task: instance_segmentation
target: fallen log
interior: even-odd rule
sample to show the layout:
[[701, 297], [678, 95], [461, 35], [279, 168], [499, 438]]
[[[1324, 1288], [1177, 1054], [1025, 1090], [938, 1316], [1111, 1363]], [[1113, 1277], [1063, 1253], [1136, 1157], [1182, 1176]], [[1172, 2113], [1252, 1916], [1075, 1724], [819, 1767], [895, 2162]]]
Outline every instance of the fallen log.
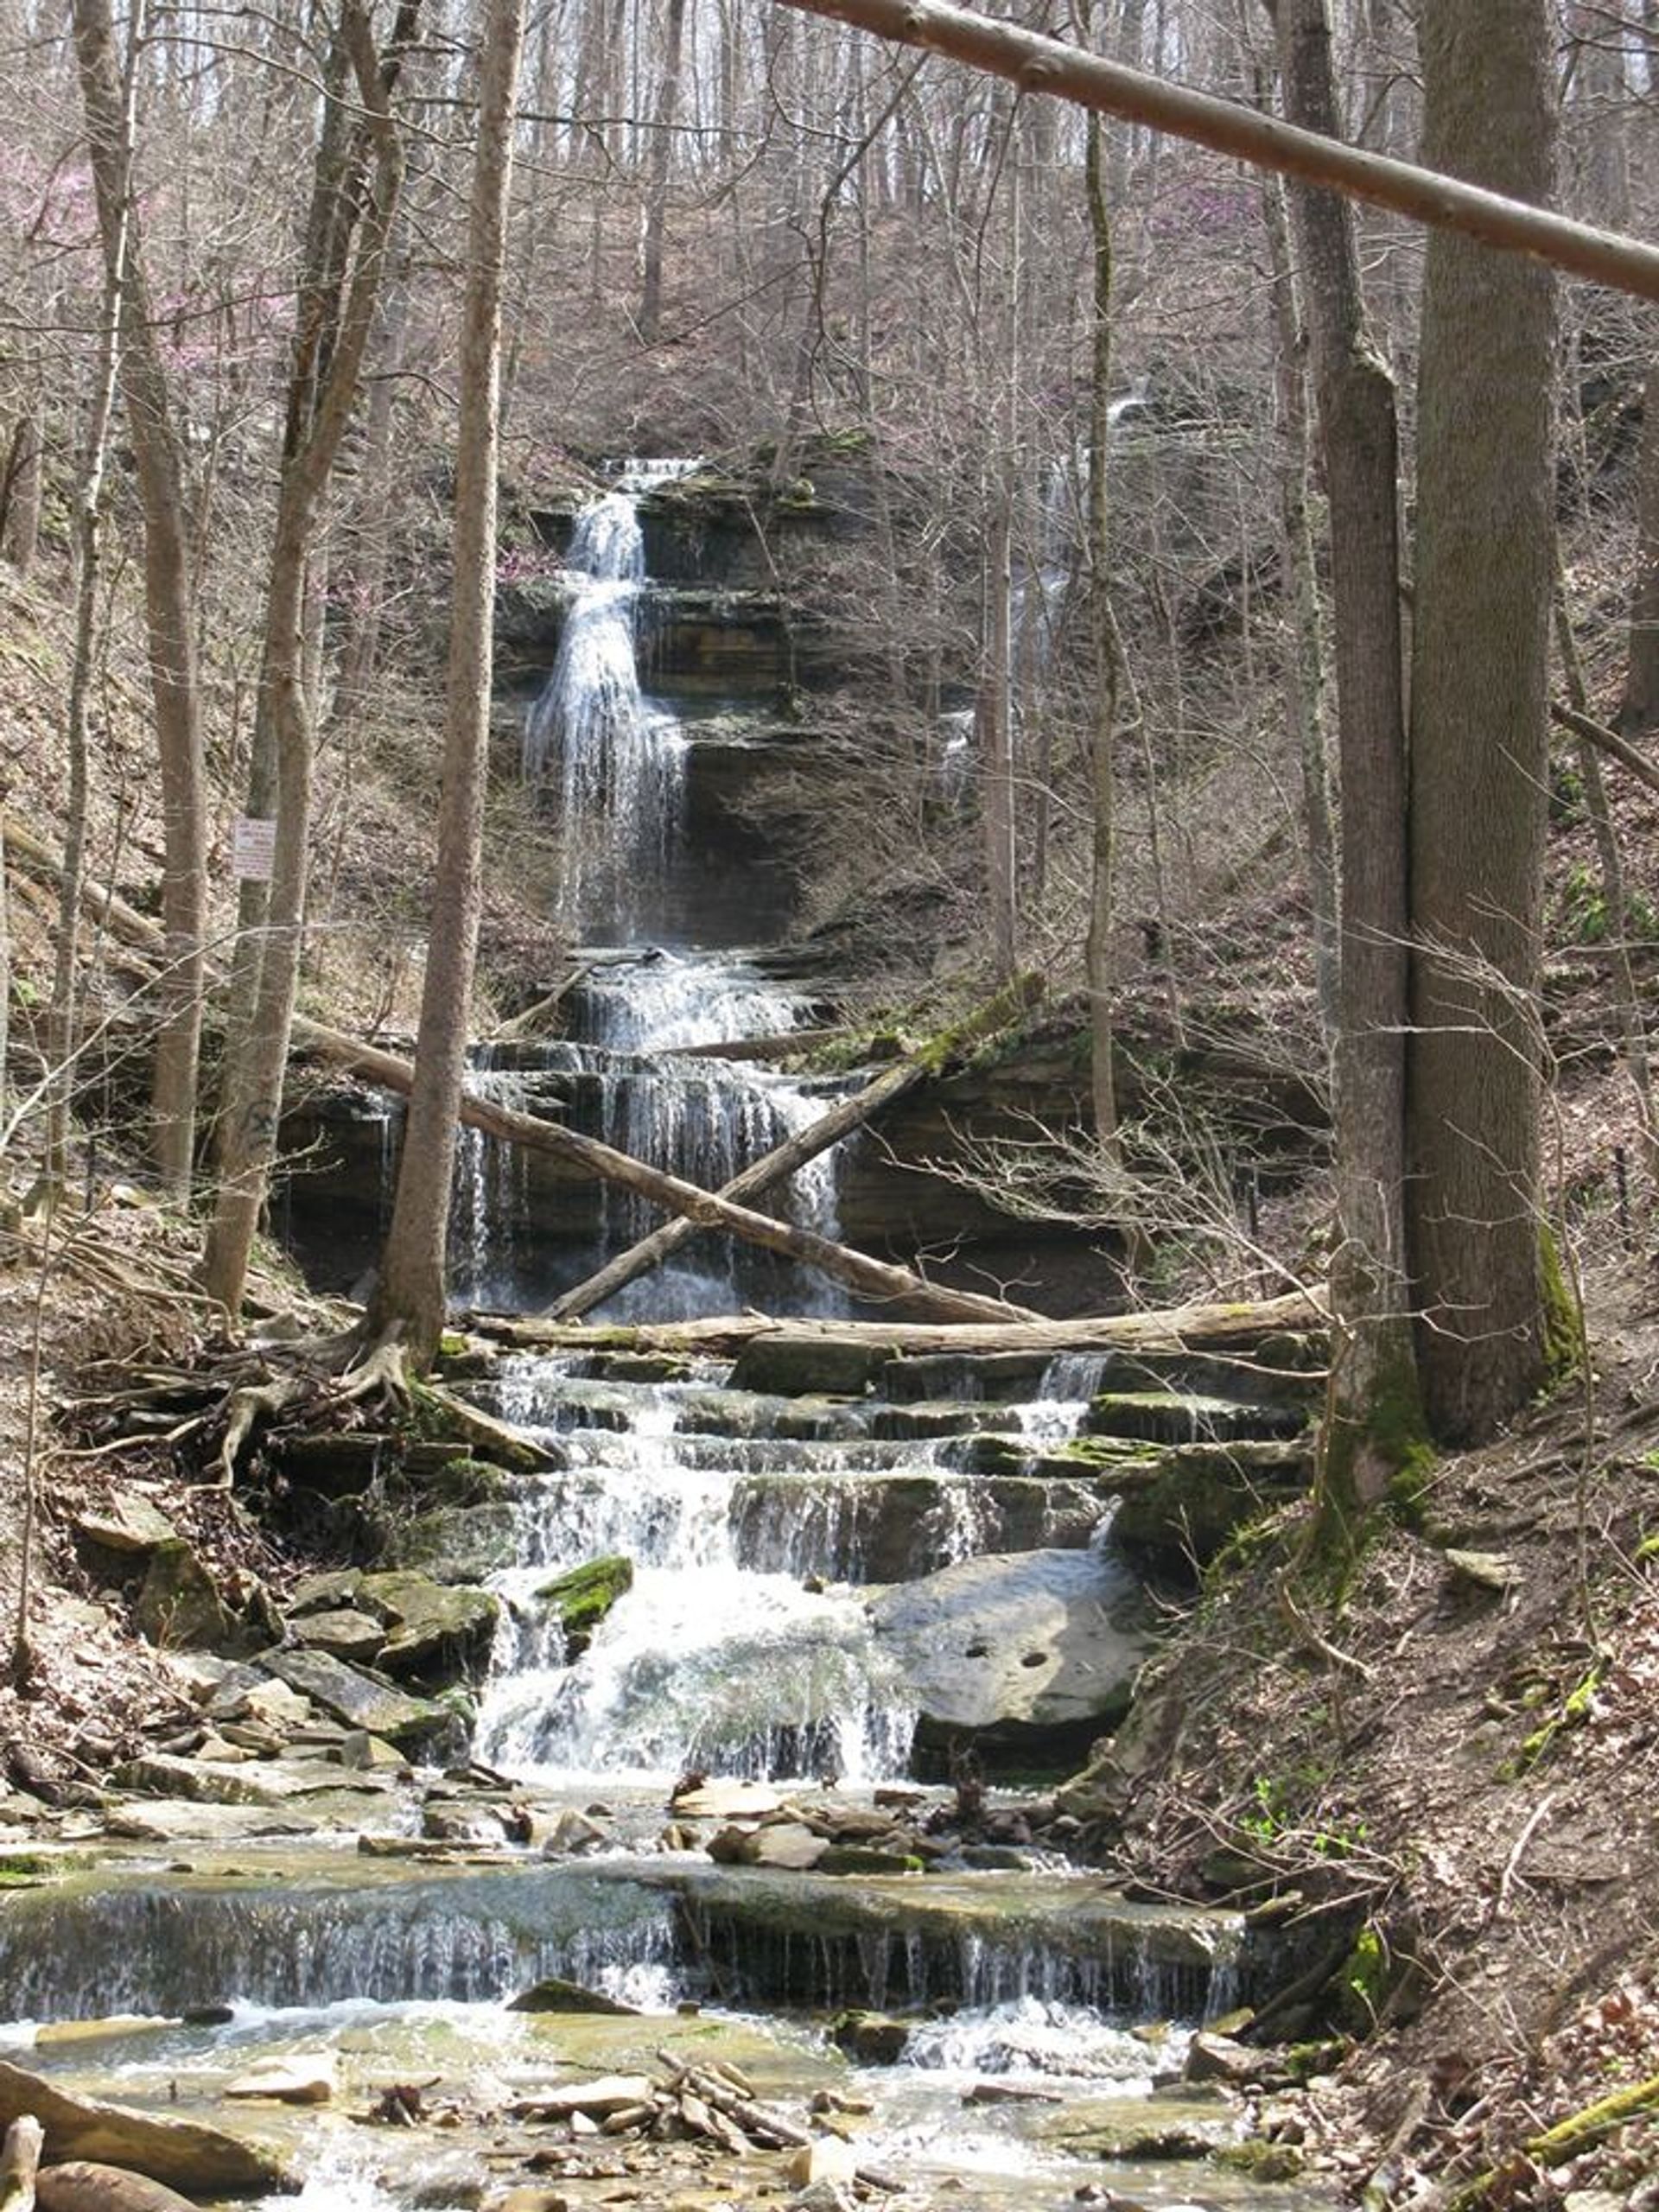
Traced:
[[[910, 1271], [753, 1211], [652, 1166], [593, 1138], [473, 1095], [464, 1095], [459, 1120], [504, 1141], [550, 1154], [703, 1227], [715, 1228], [814, 1268], [867, 1300], [908, 1308], [931, 1319], [993, 1322], [1031, 1321], [1040, 1318], [1030, 1310], [982, 1295], [934, 1286]], [[346, 1034], [296, 1014], [292, 1033], [295, 1046], [374, 1085], [408, 1096], [413, 1085], [412, 1065]]]
[[[817, 1120], [757, 1160], [720, 1190], [721, 1198], [741, 1205], [764, 1193], [932, 1074], [1012, 1024], [1039, 1001], [1046, 988], [1042, 977], [1026, 974], [907, 1058], [890, 1067], [856, 1094], [838, 1103]], [[554, 1301], [544, 1310], [552, 1319], [572, 1319], [587, 1313], [665, 1260], [696, 1234], [701, 1224], [683, 1215], [658, 1228]]]
[[761, 1063], [779, 1061], [836, 1043], [854, 1041], [855, 1033], [843, 1028], [817, 1027], [701, 1044], [664, 1047], [660, 1057], [671, 1059], [721, 1059], [735, 1063]]
[[1552, 721], [1615, 759], [1650, 789], [1659, 792], [1659, 767], [1618, 732], [1562, 702], [1551, 701], [1549, 711]]
[[1325, 1330], [1330, 1315], [1320, 1294], [1299, 1291], [1254, 1303], [1205, 1303], [1112, 1315], [1052, 1319], [1030, 1316], [1000, 1323], [976, 1321], [951, 1324], [774, 1318], [753, 1313], [639, 1326], [573, 1324], [507, 1316], [475, 1315], [472, 1325], [480, 1334], [524, 1350], [599, 1349], [731, 1357], [755, 1341], [888, 1348], [897, 1357], [1027, 1351], [1046, 1354], [1091, 1351], [1173, 1354], [1192, 1351], [1248, 1353], [1274, 1335]]
[[537, 1036], [549, 1017], [557, 1011], [563, 999], [591, 973], [597, 963], [592, 958], [575, 963], [554, 988], [520, 1014], [497, 1027], [493, 1043], [514, 1043]]

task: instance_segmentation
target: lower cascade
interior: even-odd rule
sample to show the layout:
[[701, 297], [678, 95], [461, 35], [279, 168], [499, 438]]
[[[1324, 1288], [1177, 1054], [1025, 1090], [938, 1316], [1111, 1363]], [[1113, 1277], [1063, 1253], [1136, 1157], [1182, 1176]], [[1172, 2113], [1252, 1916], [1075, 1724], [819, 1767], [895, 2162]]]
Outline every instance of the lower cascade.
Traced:
[[[843, 1294], [767, 1255], [704, 1234], [597, 1309], [591, 1348], [476, 1356], [462, 1389], [535, 1463], [488, 1467], [486, 1484], [376, 1522], [381, 1560], [293, 1598], [287, 1626], [303, 1663], [217, 1662], [181, 1677], [211, 1719], [214, 1750], [136, 1762], [114, 1858], [0, 1898], [0, 2109], [21, 2069], [147, 2110], [232, 2120], [277, 2073], [312, 2084], [303, 2121], [272, 2096], [259, 2107], [306, 2212], [747, 2203], [791, 2190], [759, 2155], [794, 2145], [802, 2203], [842, 2212], [855, 2187], [897, 2203], [1038, 2212], [1113, 2196], [1317, 2212], [1319, 2195], [1148, 2159], [1223, 2150], [1236, 2130], [1230, 2108], [1182, 2075], [1195, 2032], [1261, 1993], [1268, 1943], [1231, 1912], [1131, 1903], [1084, 1865], [1052, 1789], [1118, 1720], [1159, 1624], [1141, 1567], [1160, 1541], [1184, 1566], [1225, 1535], [1227, 1500], [1296, 1472], [1301, 1408], [1251, 1403], [1203, 1363], [1090, 1354], [907, 1357], [830, 1331], [712, 1356], [641, 1353], [607, 1325], [760, 1313], [843, 1319]], [[524, 766], [561, 814], [568, 859], [560, 906], [582, 946], [556, 1040], [478, 1049], [473, 1085], [714, 1189], [818, 1117], [860, 1077], [803, 1079], [728, 1050], [817, 1026], [823, 1007], [798, 964], [726, 926], [742, 887], [721, 884], [700, 927], [681, 846], [695, 723], [667, 666], [640, 682], [654, 614], [639, 503], [695, 463], [631, 462], [575, 523], [561, 645], [526, 724]], [[461, 1135], [451, 1243], [455, 1309], [536, 1312], [658, 1224], [649, 1207], [470, 1130]], [[365, 1608], [430, 1580], [466, 1592], [492, 1651], [467, 1694], [363, 1675], [391, 1649]], [[838, 1149], [828, 1150], [765, 1201], [826, 1236], [838, 1233]], [[503, 2196], [491, 2177], [530, 2164], [550, 2189]], [[349, 1703], [368, 1678], [373, 1717]]]

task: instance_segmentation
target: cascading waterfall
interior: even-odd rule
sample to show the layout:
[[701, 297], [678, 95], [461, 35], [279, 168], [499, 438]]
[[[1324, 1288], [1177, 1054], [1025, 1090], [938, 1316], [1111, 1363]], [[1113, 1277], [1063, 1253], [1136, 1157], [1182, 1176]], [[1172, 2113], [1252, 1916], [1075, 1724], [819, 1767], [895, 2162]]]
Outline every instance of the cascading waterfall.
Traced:
[[526, 721], [523, 763], [527, 781], [539, 782], [556, 760], [559, 773], [563, 856], [561, 909], [568, 921], [580, 927], [604, 906], [625, 927], [632, 918], [632, 886], [659, 874], [675, 832], [683, 780], [685, 739], [675, 718], [641, 692], [637, 645], [646, 580], [637, 497], [648, 481], [662, 480], [638, 463], [576, 520], [565, 572], [569, 595], [560, 648], [550, 681]]

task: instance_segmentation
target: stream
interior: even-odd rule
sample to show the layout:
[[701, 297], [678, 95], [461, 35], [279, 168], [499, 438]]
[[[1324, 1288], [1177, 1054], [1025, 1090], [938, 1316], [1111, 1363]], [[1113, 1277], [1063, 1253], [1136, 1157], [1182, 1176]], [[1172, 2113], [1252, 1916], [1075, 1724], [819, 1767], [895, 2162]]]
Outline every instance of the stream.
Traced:
[[[308, 1834], [107, 1845], [47, 1887], [0, 1893], [0, 2055], [93, 2092], [264, 2134], [292, 2155], [316, 2212], [462, 2212], [542, 2163], [546, 2204], [739, 2205], [789, 2193], [764, 2158], [711, 2169], [679, 2148], [588, 2135], [552, 2154], [513, 2107], [548, 2082], [650, 2071], [664, 2051], [736, 2066], [758, 2096], [803, 2113], [810, 2099], [851, 2101], [859, 2154], [905, 2180], [904, 2202], [1047, 2212], [1105, 2190], [1143, 2204], [1319, 2211], [1328, 2192], [1257, 2181], [1202, 2153], [1236, 2139], [1232, 2107], [1179, 2076], [1192, 2031], [1249, 2001], [1268, 1967], [1234, 1914], [1128, 1904], [1097, 1877], [1020, 1838], [1023, 1809], [1083, 1758], [1105, 1685], [1130, 1677], [1153, 1634], [1139, 1575], [1112, 1542], [1109, 1502], [1087, 1468], [1063, 1461], [1103, 1388], [1125, 1386], [1104, 1358], [900, 1362], [869, 1379], [768, 1377], [728, 1362], [643, 1363], [603, 1353], [506, 1358], [475, 1390], [480, 1403], [546, 1446], [552, 1466], [511, 1482], [488, 1575], [503, 1610], [472, 1750], [535, 1807], [534, 1833], [440, 1859], [394, 1854], [420, 1816], [404, 1784], [388, 1779], [374, 1822], [388, 1855], [360, 1851], [361, 1809]], [[559, 810], [569, 863], [560, 900], [590, 963], [564, 1039], [479, 1058], [474, 1082], [535, 1111], [537, 1103], [710, 1187], [816, 1116], [840, 1089], [692, 1050], [813, 1025], [818, 1005], [773, 948], [732, 942], [733, 883], [715, 884], [701, 931], [692, 871], [676, 862], [696, 791], [699, 696], [677, 696], [640, 528], [640, 504], [696, 464], [629, 462], [575, 524], [559, 655], [526, 721], [525, 766]], [[950, 1849], [926, 1870], [837, 1873], [715, 1862], [706, 1846], [720, 1824], [671, 1819], [670, 1794], [689, 1776], [834, 1804], [839, 1819], [897, 1806], [949, 1827], [956, 1731], [973, 1731], [1008, 1841]], [[536, 1234], [550, 1199], [524, 1159], [470, 1131], [461, 1139], [452, 1241], [456, 1306], [531, 1309], [656, 1224], [626, 1195], [585, 1190], [569, 1235]], [[761, 1309], [836, 1316], [842, 1298], [773, 1259], [704, 1236], [595, 1318], [666, 1319]], [[575, 1657], [538, 1594], [559, 1573], [608, 1555], [629, 1561], [632, 1579]], [[222, 2104], [226, 2087], [258, 2061], [331, 2055], [340, 2086], [326, 2111]], [[608, 2017], [508, 2011], [503, 2000], [555, 1975], [637, 2010]], [[834, 1234], [839, 1164], [833, 1151], [794, 1179], [791, 1217]], [[848, 2007], [901, 2019], [897, 2052], [849, 2060], [830, 2029]], [[439, 2127], [364, 2126], [354, 2120], [391, 2083], [418, 2083]], [[1007, 1594], [1037, 1577], [1051, 1611], [1037, 1630]]]

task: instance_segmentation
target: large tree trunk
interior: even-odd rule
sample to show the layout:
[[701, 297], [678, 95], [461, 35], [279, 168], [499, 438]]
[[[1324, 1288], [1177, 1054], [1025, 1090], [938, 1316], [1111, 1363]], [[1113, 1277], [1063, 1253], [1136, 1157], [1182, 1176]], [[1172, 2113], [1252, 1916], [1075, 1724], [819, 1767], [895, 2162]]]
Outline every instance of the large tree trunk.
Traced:
[[[289, 387], [266, 609], [259, 709], [275, 766], [276, 852], [251, 1014], [226, 1068], [219, 1191], [203, 1262], [203, 1287], [233, 1315], [239, 1309], [253, 1238], [275, 1152], [297, 977], [308, 874], [314, 733], [306, 696], [304, 639], [307, 573], [322, 501], [354, 401], [402, 180], [402, 153], [388, 103], [399, 56], [412, 37], [418, 0], [403, 0], [385, 69], [376, 53], [364, 0], [344, 0], [336, 49], [348, 61], [360, 104], [347, 131], [341, 101], [327, 104], [319, 139], [300, 310]], [[346, 270], [354, 236], [355, 264]]]
[[[1539, 1179], [1540, 1047], [1537, 1007], [1548, 766], [1548, 649], [1552, 581], [1554, 282], [1544, 270], [1443, 232], [1428, 245], [1421, 346], [1410, 824], [1412, 1027], [1408, 1054], [1407, 1205], [1425, 1406], [1433, 1433], [1448, 1442], [1483, 1438], [1531, 1399], [1549, 1365]], [[1459, 0], [1426, 0], [1421, 21], [1427, 160], [1521, 199], [1546, 200], [1553, 176], [1555, 101], [1547, 0], [1475, 12]]]
[[654, 346], [659, 336], [664, 249], [674, 135], [679, 113], [682, 48], [686, 0], [667, 0], [663, 69], [648, 160], [649, 181], [643, 245], [642, 294], [639, 328], [642, 343]]
[[[1321, 1471], [1320, 1503], [1334, 1524], [1349, 1523], [1382, 1493], [1416, 1440], [1420, 1420], [1413, 1364], [1403, 1206], [1406, 1022], [1408, 1004], [1407, 760], [1400, 613], [1396, 420], [1393, 382], [1367, 331], [1351, 206], [1333, 193], [1297, 186], [1290, 197], [1302, 266], [1330, 513], [1338, 707], [1340, 819], [1338, 1031], [1334, 1058], [1339, 1241], [1332, 1260], [1333, 1375]], [[1277, 0], [1276, 18], [1286, 107], [1300, 125], [1334, 134], [1338, 121], [1326, 0]]]
[[[1116, 1168], [1119, 1154], [1114, 1052], [1115, 928], [1115, 750], [1120, 687], [1121, 641], [1111, 598], [1109, 483], [1111, 418], [1113, 243], [1102, 118], [1091, 111], [1086, 122], [1084, 182], [1091, 245], [1089, 480], [1085, 538], [1092, 697], [1088, 744], [1091, 799], [1090, 901], [1084, 962], [1090, 1015], [1090, 1083], [1096, 1144], [1106, 1166]], [[1085, 35], [1090, 25], [1086, 11], [1082, 19]]]
[[486, 0], [464, 307], [446, 728], [437, 861], [410, 1106], [404, 1133], [396, 1201], [371, 1314], [372, 1334], [399, 1323], [413, 1363], [424, 1368], [436, 1347], [445, 1312], [446, 1236], [454, 1154], [455, 1122], [463, 1083], [480, 909], [480, 855], [488, 766], [497, 495], [501, 297], [507, 213], [512, 170], [512, 116], [523, 40], [524, 0]]
[[177, 1199], [188, 1198], [191, 1181], [204, 973], [202, 942], [207, 907], [205, 772], [200, 732], [192, 558], [181, 460], [143, 264], [138, 213], [129, 189], [122, 75], [116, 53], [109, 0], [73, 0], [73, 29], [100, 229], [108, 261], [124, 231], [121, 326], [121, 380], [144, 515], [144, 563], [149, 657], [158, 741], [164, 849], [162, 910], [168, 950], [158, 991], [161, 1007], [152, 1094], [154, 1147], [164, 1188]]
[[1107, 1316], [932, 1324], [893, 1320], [781, 1319], [752, 1314], [643, 1326], [607, 1328], [504, 1317], [484, 1317], [480, 1331], [499, 1341], [531, 1349], [617, 1348], [730, 1356], [756, 1339], [887, 1346], [897, 1356], [1027, 1351], [1045, 1354], [1094, 1350], [1173, 1355], [1190, 1351], [1238, 1354], [1244, 1367], [1250, 1354], [1287, 1332], [1319, 1332], [1326, 1326], [1327, 1314], [1317, 1298], [1298, 1292], [1255, 1304], [1195, 1305]]

